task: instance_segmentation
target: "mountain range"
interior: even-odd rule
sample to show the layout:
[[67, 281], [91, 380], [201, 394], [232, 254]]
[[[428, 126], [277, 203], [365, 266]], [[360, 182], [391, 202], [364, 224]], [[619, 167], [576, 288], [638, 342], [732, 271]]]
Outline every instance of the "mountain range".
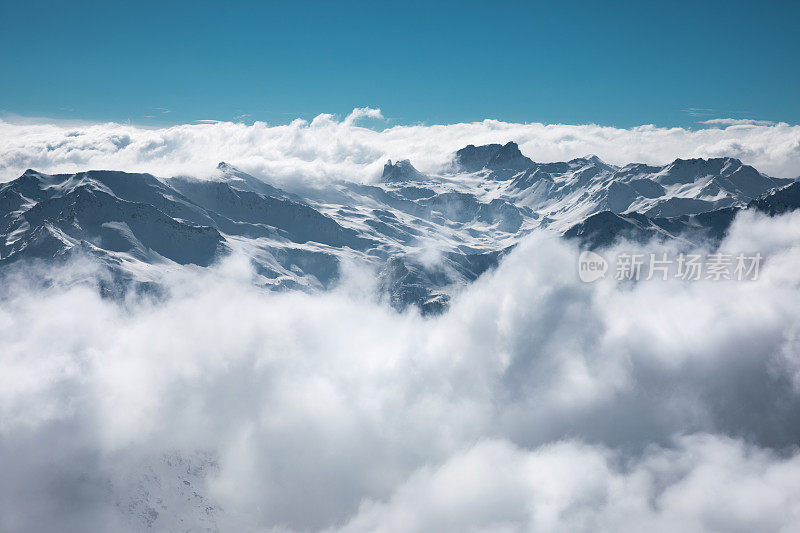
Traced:
[[102, 283], [102, 291], [113, 297], [133, 291], [158, 291], [164, 269], [208, 267], [232, 251], [249, 256], [260, 285], [270, 289], [324, 290], [336, 284], [344, 262], [355, 262], [375, 268], [383, 295], [398, 311], [415, 304], [424, 314], [443, 311], [454, 293], [492, 267], [526, 235], [538, 227], [579, 242], [584, 248], [603, 248], [622, 238], [638, 240], [677, 238], [691, 245], [719, 243], [737, 213], [748, 208], [775, 215], [800, 207], [800, 184], [795, 180], [770, 177], [734, 158], [678, 159], [662, 167], [635, 163], [619, 167], [591, 155], [564, 162], [538, 163], [523, 155], [515, 142], [461, 148], [439, 174], [424, 174], [408, 160], [388, 161], [379, 180], [371, 185], [342, 181], [298, 192], [286, 191], [221, 162], [210, 180], [181, 176], [162, 178], [147, 174], [102, 170], [50, 175], [32, 170], [0, 186], [0, 271], [33, 262], [58, 262], [77, 255], [93, 257], [107, 267], [112, 277]]

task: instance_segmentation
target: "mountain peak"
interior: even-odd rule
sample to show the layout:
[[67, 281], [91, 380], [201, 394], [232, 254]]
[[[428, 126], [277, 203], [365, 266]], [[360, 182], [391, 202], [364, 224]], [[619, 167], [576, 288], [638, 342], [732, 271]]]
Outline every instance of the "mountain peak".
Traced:
[[769, 178], [761, 174], [755, 169], [744, 164], [738, 159], [730, 157], [720, 158], [694, 158], [686, 159], [678, 158], [663, 168], [654, 179], [663, 185], [679, 184], [687, 184], [709, 176], [724, 177], [728, 178], [734, 174], [738, 175], [737, 179], [740, 192], [747, 190], [749, 195], [756, 195], [761, 193], [754, 190], [761, 188], [760, 182], [766, 183]]
[[393, 164], [390, 158], [384, 166], [383, 173], [381, 177], [381, 181], [407, 181], [419, 179], [424, 177], [411, 163], [409, 159], [401, 160]]
[[728, 163], [732, 163], [741, 165], [743, 163], [738, 158], [730, 157], [720, 157], [716, 158], [687, 158], [689, 159], [676, 158], [669, 166], [680, 166], [687, 167], [692, 166], [696, 167], [707, 166], [719, 166]]
[[527, 159], [521, 152], [517, 143], [510, 141], [504, 145], [498, 150], [488, 164], [501, 165], [519, 158], [523, 158]]
[[215, 169], [219, 172], [224, 176], [237, 178], [242, 179], [250, 178], [255, 179], [248, 174], [239, 169], [232, 165], [225, 162], [220, 162]]
[[455, 157], [456, 164], [466, 171], [473, 172], [484, 169], [497, 170], [522, 170], [535, 166], [534, 162], [522, 154], [516, 142], [510, 141], [504, 145], [496, 144], [477, 146], [471, 144], [457, 151]]
[[606, 163], [602, 161], [599, 157], [593, 154], [589, 154], [584, 156], [575, 158], [570, 160], [569, 163], [584, 163], [582, 162], [590, 163], [596, 165], [606, 165]]

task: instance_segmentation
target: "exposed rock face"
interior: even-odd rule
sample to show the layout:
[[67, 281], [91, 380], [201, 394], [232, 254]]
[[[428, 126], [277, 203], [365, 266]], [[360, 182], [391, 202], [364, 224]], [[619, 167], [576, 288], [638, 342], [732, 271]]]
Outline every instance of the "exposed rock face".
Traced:
[[479, 146], [470, 145], [457, 151], [455, 157], [455, 161], [459, 168], [467, 172], [474, 172], [486, 169], [491, 170], [493, 179], [508, 179], [513, 176], [513, 171], [521, 171], [533, 167], [534, 162], [522, 154], [516, 142], [509, 142], [505, 145], [495, 144]]
[[394, 182], [411, 181], [423, 179], [424, 175], [419, 172], [411, 163], [408, 159], [392, 163], [392, 161], [388, 160], [384, 167], [383, 173], [381, 179], [384, 182]]

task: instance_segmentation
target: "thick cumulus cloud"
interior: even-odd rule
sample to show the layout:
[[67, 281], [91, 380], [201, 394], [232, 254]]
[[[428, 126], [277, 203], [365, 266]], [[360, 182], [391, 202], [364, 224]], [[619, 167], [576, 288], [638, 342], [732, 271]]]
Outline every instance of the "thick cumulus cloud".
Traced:
[[465, 531], [628, 532], [788, 531], [799, 522], [800, 457], [780, 458], [771, 453], [729, 439], [707, 435], [678, 438], [673, 449], [651, 447], [633, 462], [603, 447], [564, 441], [530, 450], [520, 449], [507, 441], [487, 440], [451, 457], [443, 464], [418, 470], [394, 492], [388, 502], [368, 501], [361, 505], [357, 516], [339, 530], [345, 532]]
[[176, 271], [166, 281], [170, 293], [161, 300], [106, 301], [90, 286], [59, 283], [60, 275], [89, 267], [74, 264], [43, 287], [21, 272], [3, 280], [0, 315], [0, 531], [158, 531], [181, 530], [262, 531], [792, 531], [800, 519], [800, 344], [800, 275], [800, 213], [772, 219], [751, 215], [737, 219], [722, 249], [764, 253], [768, 258], [756, 282], [655, 281], [624, 285], [609, 279], [586, 285], [577, 279], [577, 249], [547, 234], [533, 233], [494, 270], [463, 291], [444, 315], [426, 319], [413, 312], [397, 314], [375, 298], [370, 274], [352, 266], [336, 289], [320, 294], [270, 293], [252, 287], [248, 261], [234, 257], [207, 271]]
[[392, 126], [385, 121], [381, 130], [362, 128], [362, 120], [383, 121], [380, 110], [360, 108], [341, 120], [329, 114], [319, 115], [310, 122], [298, 119], [286, 125], [277, 125], [219, 122], [152, 128], [121, 124], [49, 124], [26, 121], [0, 120], [0, 182], [18, 177], [27, 167], [46, 172], [72, 172], [90, 169], [109, 169], [152, 173], [164, 177], [185, 173], [201, 176], [210, 174], [221, 160], [288, 188], [300, 181], [316, 183], [334, 179], [368, 181], [379, 177], [384, 161], [410, 158], [415, 166], [427, 172], [440, 170], [456, 150], [470, 144], [518, 142], [525, 154], [539, 162], [562, 161], [592, 153], [613, 164], [636, 162], [665, 164], [679, 157], [736, 157], [768, 174], [780, 177], [800, 176], [800, 126], [722, 119], [707, 122], [707, 127], [694, 130], [646, 125], [628, 129], [594, 125], [520, 124], [488, 120], [480, 122], [445, 125]]

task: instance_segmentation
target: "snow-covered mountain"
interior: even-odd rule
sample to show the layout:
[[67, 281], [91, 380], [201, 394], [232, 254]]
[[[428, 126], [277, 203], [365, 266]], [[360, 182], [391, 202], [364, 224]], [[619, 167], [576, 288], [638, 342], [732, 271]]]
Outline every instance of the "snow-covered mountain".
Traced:
[[51, 176], [32, 170], [0, 187], [0, 269], [27, 260], [56, 260], [80, 254], [98, 258], [113, 274], [113, 282], [103, 287], [113, 294], [156, 287], [164, 269], [208, 267], [223, 255], [236, 251], [250, 257], [262, 286], [278, 289], [320, 290], [334, 285], [343, 262], [354, 261], [374, 268], [387, 297], [398, 310], [415, 303], [424, 313], [442, 310], [452, 294], [490, 268], [527, 233], [539, 227], [581, 241], [584, 246], [601, 247], [621, 237], [639, 239], [679, 237], [691, 242], [720, 239], [738, 210], [752, 208], [773, 214], [800, 206], [799, 185], [792, 180], [769, 177], [733, 158], [677, 160], [661, 167], [634, 163], [619, 168], [591, 155], [565, 162], [537, 163], [522, 154], [514, 142], [467, 147], [458, 150], [441, 174], [420, 173], [409, 160], [386, 163], [380, 180], [371, 185], [343, 181], [297, 194], [283, 190], [221, 162], [211, 180], [180, 176], [160, 179], [150, 175], [101, 170]]

